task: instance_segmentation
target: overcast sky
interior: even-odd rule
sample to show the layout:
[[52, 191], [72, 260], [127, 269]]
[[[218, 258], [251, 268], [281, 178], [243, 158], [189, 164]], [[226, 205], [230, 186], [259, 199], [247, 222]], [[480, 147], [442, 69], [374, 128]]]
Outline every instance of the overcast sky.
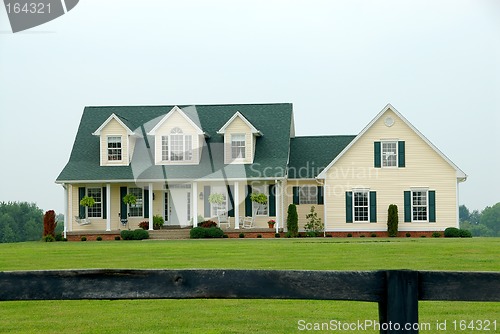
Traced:
[[54, 181], [68, 160], [83, 109], [86, 105], [149, 105], [293, 102], [297, 135], [336, 134], [358, 134], [386, 104], [390, 103], [470, 177], [461, 185], [460, 202], [472, 209], [481, 209], [500, 201], [500, 0], [445, 1], [269, 1], [112, 1], [82, 0], [75, 8], [62, 17], [24, 32], [12, 34], [4, 6], [0, 9], [0, 201], [33, 201], [44, 210], [63, 211], [63, 190]]

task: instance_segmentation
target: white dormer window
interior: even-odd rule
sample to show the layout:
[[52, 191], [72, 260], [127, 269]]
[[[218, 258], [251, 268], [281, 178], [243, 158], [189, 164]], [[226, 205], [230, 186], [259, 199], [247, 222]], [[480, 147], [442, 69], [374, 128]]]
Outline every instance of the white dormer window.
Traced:
[[162, 161], [191, 161], [193, 157], [192, 140], [192, 135], [188, 135], [183, 133], [182, 129], [176, 127], [171, 130], [170, 134], [162, 137]]
[[107, 140], [108, 161], [121, 161], [122, 159], [122, 143], [121, 136], [109, 136], [108, 135]]
[[246, 145], [245, 134], [231, 134], [231, 158], [234, 159], [245, 159], [245, 147]]

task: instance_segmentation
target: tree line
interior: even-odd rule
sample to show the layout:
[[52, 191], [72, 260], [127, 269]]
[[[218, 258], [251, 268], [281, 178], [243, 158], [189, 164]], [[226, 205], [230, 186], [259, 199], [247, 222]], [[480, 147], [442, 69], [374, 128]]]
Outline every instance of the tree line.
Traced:
[[470, 211], [464, 204], [459, 207], [459, 214], [460, 228], [469, 230], [473, 236], [494, 237], [500, 237], [500, 202], [492, 206], [488, 207], [481, 211], [477, 210]]
[[[43, 232], [43, 218], [44, 212], [35, 203], [19, 202], [0, 202], [0, 243], [31, 241], [41, 240]], [[62, 231], [63, 227], [62, 219], [62, 215], [59, 215], [57, 219], [61, 222], [57, 226], [56, 232]]]

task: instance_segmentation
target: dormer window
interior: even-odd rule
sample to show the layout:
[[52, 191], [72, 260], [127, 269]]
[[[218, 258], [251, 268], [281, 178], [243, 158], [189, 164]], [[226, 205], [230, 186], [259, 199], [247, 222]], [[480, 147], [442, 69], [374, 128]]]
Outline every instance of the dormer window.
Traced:
[[246, 145], [245, 134], [231, 134], [231, 158], [234, 159], [244, 159], [246, 155], [245, 154], [245, 147]]
[[122, 145], [121, 136], [109, 136], [107, 137], [108, 157], [108, 161], [121, 161], [122, 159]]
[[193, 157], [192, 140], [192, 135], [184, 134], [182, 130], [178, 127], [176, 127], [171, 130], [170, 134], [162, 137], [162, 161], [191, 161]]

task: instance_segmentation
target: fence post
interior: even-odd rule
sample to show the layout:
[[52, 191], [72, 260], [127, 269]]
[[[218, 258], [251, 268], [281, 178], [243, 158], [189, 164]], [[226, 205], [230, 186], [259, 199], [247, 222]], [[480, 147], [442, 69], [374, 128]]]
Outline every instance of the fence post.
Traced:
[[[384, 334], [401, 333], [418, 333], [418, 328], [412, 327], [418, 325], [418, 272], [407, 270], [390, 270], [386, 272], [386, 287], [385, 294], [379, 303], [379, 319], [381, 326], [380, 333]], [[407, 328], [404, 326], [411, 326], [411, 328]]]

